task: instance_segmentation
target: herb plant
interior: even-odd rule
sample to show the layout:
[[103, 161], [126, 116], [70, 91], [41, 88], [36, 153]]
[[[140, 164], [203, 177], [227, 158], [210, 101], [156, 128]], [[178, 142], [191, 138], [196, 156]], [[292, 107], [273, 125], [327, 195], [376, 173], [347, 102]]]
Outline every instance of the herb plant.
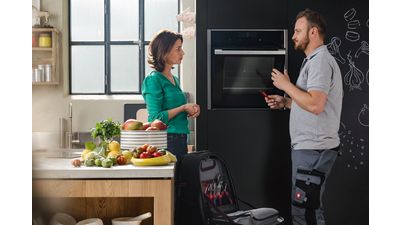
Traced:
[[120, 136], [121, 130], [120, 126], [121, 127], [119, 122], [114, 122], [110, 119], [109, 119], [96, 123], [96, 127], [91, 129], [91, 134], [94, 139], [98, 137], [100, 138], [102, 142], [108, 142], [112, 141], [114, 137], [116, 137]]

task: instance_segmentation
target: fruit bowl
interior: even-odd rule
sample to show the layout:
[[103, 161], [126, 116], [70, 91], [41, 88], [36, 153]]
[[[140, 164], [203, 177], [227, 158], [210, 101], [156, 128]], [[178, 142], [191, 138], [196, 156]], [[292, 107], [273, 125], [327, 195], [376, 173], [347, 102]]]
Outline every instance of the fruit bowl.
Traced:
[[167, 148], [167, 134], [166, 130], [147, 131], [139, 130], [122, 130], [121, 133], [121, 148], [124, 149], [133, 149], [134, 147], [142, 145], [146, 143], [157, 146], [159, 148]]
[[175, 156], [171, 153], [167, 151], [165, 155], [153, 158], [132, 158], [131, 161], [134, 165], [139, 166], [157, 166], [166, 165], [172, 162], [176, 162], [177, 160]]

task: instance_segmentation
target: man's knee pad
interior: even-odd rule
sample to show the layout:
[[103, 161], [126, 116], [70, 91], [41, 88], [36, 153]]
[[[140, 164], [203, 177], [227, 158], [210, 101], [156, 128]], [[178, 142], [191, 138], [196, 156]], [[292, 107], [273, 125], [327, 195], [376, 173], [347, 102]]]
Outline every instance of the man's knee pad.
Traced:
[[299, 168], [297, 171], [295, 185], [295, 189], [293, 193], [292, 200], [292, 204], [299, 207], [303, 208], [316, 209], [320, 207], [320, 197], [321, 187], [325, 179], [325, 173], [320, 172], [316, 170], [311, 170], [303, 169]]

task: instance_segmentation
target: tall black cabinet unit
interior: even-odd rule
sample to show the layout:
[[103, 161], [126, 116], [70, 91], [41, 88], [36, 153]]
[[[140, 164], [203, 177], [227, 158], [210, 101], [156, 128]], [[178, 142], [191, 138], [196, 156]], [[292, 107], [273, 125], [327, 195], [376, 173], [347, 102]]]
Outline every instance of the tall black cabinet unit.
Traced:
[[197, 32], [196, 43], [197, 77], [196, 81], [197, 93], [197, 103], [202, 107], [202, 114], [197, 119], [196, 138], [198, 150], [206, 149], [211, 151], [220, 153], [226, 160], [236, 184], [236, 189], [239, 197], [254, 204], [258, 207], [267, 206], [277, 208], [285, 218], [289, 218], [290, 198], [290, 141], [288, 129], [288, 119], [289, 113], [285, 111], [270, 111], [267, 107], [263, 108], [242, 110], [221, 109], [217, 110], [207, 110], [207, 29], [282, 29], [287, 28], [288, 7], [287, 1], [277, 0], [252, 0], [248, 1], [238, 0], [208, 0], [206, 1], [196, 1], [196, 26]]
[[338, 63], [342, 73], [344, 94], [340, 133], [343, 155], [337, 159], [326, 187], [326, 224], [357, 225], [368, 224], [368, 176], [369, 164], [368, 160], [369, 126], [368, 110], [369, 104], [369, 28], [368, 1], [347, 1], [343, 0], [333, 1], [303, 0], [294, 1], [280, 0], [196, 0], [196, 64], [196, 74], [197, 103], [202, 107], [202, 112], [196, 123], [197, 150], [208, 150], [220, 153], [226, 160], [234, 179], [238, 196], [260, 207], [264, 206], [277, 208], [285, 219], [285, 224], [290, 224], [291, 162], [289, 128], [289, 111], [274, 111], [266, 108], [247, 110], [207, 110], [207, 29], [272, 29], [276, 28], [289, 30], [289, 50], [288, 69], [292, 82], [296, 81], [304, 55], [293, 50], [293, 44], [291, 40], [296, 14], [303, 9], [308, 8], [321, 12], [327, 21], [328, 29], [325, 42], [331, 50]]

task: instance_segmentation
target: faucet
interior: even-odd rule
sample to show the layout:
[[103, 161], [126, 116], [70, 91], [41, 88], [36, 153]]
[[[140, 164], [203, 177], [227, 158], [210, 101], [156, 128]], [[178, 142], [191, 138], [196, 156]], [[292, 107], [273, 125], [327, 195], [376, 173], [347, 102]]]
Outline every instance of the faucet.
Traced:
[[[73, 129], [72, 125], [73, 123], [72, 108], [72, 104], [70, 101], [69, 106], [68, 125], [68, 132], [67, 130], [64, 134], [64, 123], [65, 119], [63, 118], [60, 119], [60, 147], [64, 148], [66, 144], [67, 149], [72, 149], [72, 145], [75, 144], [79, 144], [80, 142], [79, 137], [78, 135], [77, 139], [73, 139]], [[64, 141], [66, 138], [66, 143]]]

